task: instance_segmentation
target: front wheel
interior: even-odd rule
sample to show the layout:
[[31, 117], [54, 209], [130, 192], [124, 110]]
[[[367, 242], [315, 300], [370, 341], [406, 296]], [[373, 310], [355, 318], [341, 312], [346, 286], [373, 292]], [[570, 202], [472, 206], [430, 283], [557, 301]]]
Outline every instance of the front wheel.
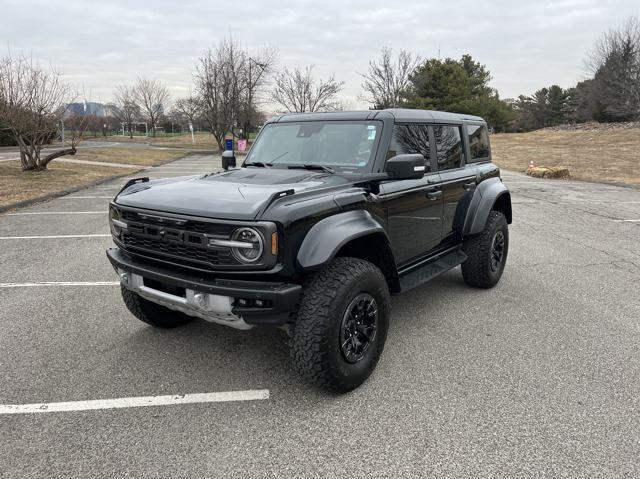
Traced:
[[472, 286], [482, 288], [491, 288], [499, 282], [505, 267], [508, 252], [509, 240], [508, 224], [502, 212], [492, 210], [489, 215], [484, 228], [482, 232], [464, 241], [463, 249], [469, 258], [462, 265], [462, 274], [466, 283]]
[[336, 392], [345, 392], [355, 389], [367, 379], [376, 366], [385, 344], [389, 321], [390, 303], [389, 291], [384, 276], [376, 266], [361, 259], [342, 257], [336, 259], [311, 279], [305, 288], [292, 335], [290, 352], [293, 365], [304, 378], [326, 389]]

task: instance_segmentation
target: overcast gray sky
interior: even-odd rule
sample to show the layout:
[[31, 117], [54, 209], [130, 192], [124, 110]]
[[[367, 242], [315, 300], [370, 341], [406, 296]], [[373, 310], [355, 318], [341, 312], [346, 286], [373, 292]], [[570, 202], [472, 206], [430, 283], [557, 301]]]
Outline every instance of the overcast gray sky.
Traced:
[[302, 66], [316, 64], [315, 73], [322, 78], [332, 75], [346, 82], [342, 98], [352, 108], [365, 106], [359, 99], [361, 79], [357, 73], [366, 71], [368, 59], [377, 57], [382, 46], [409, 50], [425, 58], [438, 56], [458, 58], [466, 52], [488, 67], [493, 77], [492, 83], [503, 98], [527, 94], [554, 82], [566, 88], [584, 77], [583, 60], [586, 52], [604, 29], [618, 26], [629, 16], [640, 15], [640, 0], [614, 0], [496, 1], [474, 0], [452, 1], [306, 0], [273, 2], [245, 0], [231, 2], [176, 0], [133, 1], [115, 0], [95, 2], [79, 0], [29, 1], [0, 0], [0, 39], [11, 47], [13, 52], [26, 52], [43, 62], [49, 62], [94, 100], [105, 102], [111, 99], [115, 84], [131, 82], [138, 76], [158, 77], [168, 85], [174, 98], [189, 94], [193, 69], [201, 53], [224, 36], [232, 35], [250, 50], [266, 43], [279, 49], [279, 66]]

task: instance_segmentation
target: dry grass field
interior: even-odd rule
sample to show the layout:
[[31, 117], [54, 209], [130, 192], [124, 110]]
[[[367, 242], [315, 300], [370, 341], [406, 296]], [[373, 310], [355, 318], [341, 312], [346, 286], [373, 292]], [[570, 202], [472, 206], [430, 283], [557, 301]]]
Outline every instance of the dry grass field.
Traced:
[[515, 171], [525, 171], [530, 161], [533, 160], [535, 166], [562, 166], [569, 167], [572, 179], [630, 185], [640, 188], [640, 128], [602, 129], [589, 131], [577, 130], [551, 131], [547, 129], [526, 133], [494, 134], [491, 139], [494, 162], [503, 168]]
[[197, 150], [213, 150], [218, 151], [218, 147], [213, 136], [209, 133], [204, 132], [194, 133], [194, 144], [190, 134], [170, 136], [158, 136], [154, 138], [151, 136], [134, 136], [132, 139], [127, 136], [110, 136], [104, 137], [100, 136], [93, 138], [87, 138], [92, 140], [125, 143], [145, 143], [151, 146], [173, 148], [181, 148]]
[[185, 135], [150, 138], [149, 136], [148, 141], [151, 146], [163, 147], [180, 148], [206, 150], [213, 150], [218, 151], [219, 149], [215, 140], [212, 134], [200, 132], [194, 134], [195, 143], [192, 143], [191, 134]]
[[119, 148], [93, 148], [79, 149], [76, 155], [67, 157], [66, 158], [90, 161], [94, 161], [131, 164], [143, 166], [154, 166], [172, 161], [185, 155], [185, 151], [167, 150], [148, 148]]
[[[194, 134], [194, 143], [190, 134], [186, 134], [171, 136], [157, 136], [156, 138], [143, 136], [134, 136], [132, 140], [127, 136], [114, 136], [87, 138], [91, 140], [124, 143], [145, 143], [151, 146], [157, 147], [176, 148], [183, 148], [187, 150], [193, 150], [200, 151], [204, 150], [219, 151], [217, 144], [212, 134], [205, 132], [199, 132]], [[254, 134], [250, 134], [250, 142], [255, 136]]]
[[61, 192], [111, 177], [130, 174], [149, 166], [159, 165], [176, 159], [185, 155], [185, 151], [173, 150], [159, 150], [148, 148], [88, 148], [79, 150], [76, 155], [64, 157], [68, 159], [138, 165], [140, 167], [132, 168], [114, 167], [99, 165], [78, 164], [55, 160], [50, 163], [47, 170], [42, 172], [22, 172], [19, 161], [12, 161], [0, 162], [0, 208], [17, 202], [40, 198], [53, 193]]
[[137, 169], [119, 168], [59, 162], [54, 161], [49, 166], [48, 170], [41, 172], [22, 172], [19, 161], [0, 162], [0, 207], [26, 200], [40, 198], [52, 193], [56, 193], [118, 175], [125, 175], [137, 171]]

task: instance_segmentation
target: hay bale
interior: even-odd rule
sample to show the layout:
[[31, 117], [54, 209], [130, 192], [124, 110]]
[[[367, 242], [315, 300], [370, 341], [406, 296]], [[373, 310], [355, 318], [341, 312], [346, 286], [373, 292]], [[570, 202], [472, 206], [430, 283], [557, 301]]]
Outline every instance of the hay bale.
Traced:
[[544, 167], [540, 166], [538, 167], [527, 168], [527, 175], [534, 177], [540, 178], [553, 179], [570, 179], [570, 172], [568, 168], [562, 167]]

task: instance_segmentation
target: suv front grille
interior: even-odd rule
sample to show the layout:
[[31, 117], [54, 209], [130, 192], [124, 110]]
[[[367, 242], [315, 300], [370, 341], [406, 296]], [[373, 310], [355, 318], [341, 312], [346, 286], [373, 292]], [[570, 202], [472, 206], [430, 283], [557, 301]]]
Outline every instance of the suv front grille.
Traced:
[[120, 213], [122, 221], [128, 225], [128, 231], [123, 231], [121, 237], [124, 248], [131, 253], [170, 262], [177, 265], [209, 270], [221, 267], [232, 267], [241, 265], [232, 254], [229, 248], [221, 247], [211, 247], [207, 245], [207, 238], [212, 237], [228, 239], [237, 225], [232, 223], [199, 221], [192, 219], [165, 216], [123, 209]]
[[[224, 236], [228, 237], [236, 226], [231, 224], [217, 223], [211, 223], [202, 221], [188, 220], [183, 220], [179, 228], [185, 230], [193, 232]], [[168, 226], [168, 223], [161, 217], [136, 212], [128, 210], [121, 211], [121, 219], [127, 223], [131, 222], [142, 223], [146, 225], [161, 226]]]
[[277, 234], [277, 227], [275, 223], [258, 221], [233, 221], [221, 219], [211, 219], [135, 209], [112, 204], [111, 208], [117, 211], [118, 221], [124, 225], [119, 228], [112, 219], [112, 230], [116, 243], [129, 254], [148, 261], [167, 263], [183, 268], [194, 269], [203, 272], [247, 270], [265, 270], [276, 265], [278, 257], [265, 247], [260, 259], [252, 264], [244, 263], [234, 255], [232, 238], [235, 231], [242, 227], [255, 229], [261, 237], [263, 244], [267, 244], [265, 238], [271, 239], [273, 234]]
[[152, 253], [169, 256], [176, 260], [184, 259], [201, 263], [206, 263], [208, 267], [223, 266], [231, 266], [239, 264], [228, 249], [204, 249], [181, 244], [170, 243], [160, 240], [124, 233], [121, 237], [126, 248], [133, 248], [145, 250]]

